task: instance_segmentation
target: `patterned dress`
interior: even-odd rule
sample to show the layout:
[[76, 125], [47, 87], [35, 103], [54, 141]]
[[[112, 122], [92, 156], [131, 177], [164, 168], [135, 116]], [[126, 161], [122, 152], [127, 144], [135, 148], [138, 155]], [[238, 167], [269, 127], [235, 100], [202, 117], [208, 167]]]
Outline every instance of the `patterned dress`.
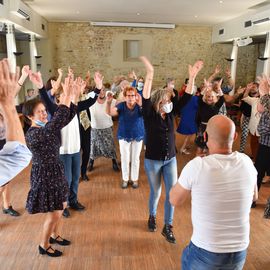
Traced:
[[30, 214], [51, 212], [55, 210], [63, 210], [63, 202], [66, 202], [68, 197], [68, 184], [64, 174], [64, 167], [59, 157], [59, 150], [61, 142], [60, 130], [69, 123], [76, 113], [76, 106], [72, 104], [70, 108], [63, 105], [59, 106], [59, 107], [51, 121], [47, 123], [45, 127], [31, 127], [26, 134], [26, 143], [33, 155], [30, 181], [31, 187], [27, 197], [26, 208]]

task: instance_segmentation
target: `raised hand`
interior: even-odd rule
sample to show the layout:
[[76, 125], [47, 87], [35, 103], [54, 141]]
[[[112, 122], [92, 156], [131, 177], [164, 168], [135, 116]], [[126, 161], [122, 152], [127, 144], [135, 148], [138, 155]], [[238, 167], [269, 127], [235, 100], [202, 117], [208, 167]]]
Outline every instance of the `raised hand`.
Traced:
[[261, 96], [268, 94], [269, 94], [270, 90], [269, 79], [264, 73], [262, 76], [258, 76], [257, 78], [259, 83], [259, 91]]
[[108, 104], [111, 104], [113, 99], [113, 93], [110, 91], [109, 90], [106, 94], [106, 100]]
[[102, 89], [103, 85], [103, 81], [104, 77], [98, 70], [96, 73], [95, 71], [94, 77], [94, 81], [97, 89]]
[[142, 55], [139, 59], [142, 61], [146, 69], [147, 73], [153, 73], [154, 71], [154, 69], [151, 63], [148, 59], [147, 57], [143, 56]]
[[149, 99], [152, 87], [152, 83], [154, 74], [154, 69], [150, 61], [145, 56], [141, 56], [140, 59], [143, 63], [146, 69], [147, 74], [146, 75], [143, 91], [143, 96], [145, 99]]
[[220, 73], [221, 72], [221, 68], [220, 65], [217, 65], [215, 68], [214, 72], [216, 75]]
[[10, 69], [9, 64], [7, 59], [3, 59], [5, 60], [0, 61], [0, 103], [2, 106], [5, 105], [13, 105], [14, 103], [14, 99], [17, 93], [16, 88], [19, 77], [19, 69], [17, 66], [16, 73], [12, 73]]
[[30, 70], [30, 69], [29, 65], [24, 65], [26, 66], [23, 66], [21, 71], [23, 76], [26, 78], [29, 74]]
[[227, 67], [225, 71], [225, 73], [227, 77], [227, 78], [231, 78], [231, 71], [229, 67]]
[[43, 88], [43, 84], [44, 86], [43, 82], [42, 77], [40, 72], [35, 73], [30, 70], [29, 73], [29, 78], [32, 83], [39, 89]]
[[57, 72], [58, 70], [58, 75], [62, 77], [63, 75], [63, 70], [61, 68], [58, 68]]
[[191, 78], [195, 78], [201, 69], [203, 68], [203, 64], [204, 64], [202, 60], [198, 60], [198, 62], [197, 60], [193, 66], [189, 65], [189, 69], [188, 67], [189, 73], [189, 77]]
[[68, 76], [71, 76], [69, 75], [74, 74], [73, 70], [69, 65], [68, 70]]
[[136, 74], [134, 70], [130, 71], [132, 72], [129, 72], [128, 76], [129, 78], [137, 80], [137, 78]]
[[236, 93], [240, 95], [244, 93], [245, 92], [247, 88], [243, 87], [240, 86], [237, 90]]

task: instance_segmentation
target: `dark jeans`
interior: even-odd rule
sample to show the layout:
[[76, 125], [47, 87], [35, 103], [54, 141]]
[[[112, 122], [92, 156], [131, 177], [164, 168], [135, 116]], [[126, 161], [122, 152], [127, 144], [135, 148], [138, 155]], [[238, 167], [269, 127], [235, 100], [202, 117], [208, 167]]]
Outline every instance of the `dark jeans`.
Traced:
[[77, 202], [78, 187], [79, 183], [80, 171], [80, 152], [72, 154], [66, 154], [60, 155], [60, 158], [64, 165], [65, 175], [66, 178], [68, 182], [70, 194], [69, 193], [68, 204], [73, 204]]
[[246, 257], [246, 250], [241, 251], [237, 252], [227, 253], [218, 253], [210, 252], [204, 249], [198, 247], [191, 242], [183, 251], [182, 256], [182, 270], [242, 270], [245, 263]]
[[257, 155], [255, 163], [255, 167], [256, 167], [258, 173], [257, 178], [257, 182], [258, 190], [260, 189], [262, 182], [263, 178], [267, 172], [267, 175], [269, 175], [270, 161], [270, 147], [260, 144], [259, 145]]
[[80, 128], [81, 146], [82, 157], [81, 166], [81, 175], [85, 175], [87, 170], [87, 167], [90, 155], [90, 145], [91, 131], [91, 127], [90, 127], [86, 130], [85, 131], [83, 127], [80, 123]]

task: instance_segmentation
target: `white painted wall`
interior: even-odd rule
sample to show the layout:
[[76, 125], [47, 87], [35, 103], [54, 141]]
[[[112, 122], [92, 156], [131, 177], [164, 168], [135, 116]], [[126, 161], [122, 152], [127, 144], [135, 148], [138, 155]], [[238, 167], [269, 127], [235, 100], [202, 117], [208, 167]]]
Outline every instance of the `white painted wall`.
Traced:
[[[270, 22], [263, 24], [257, 25], [253, 25], [249, 27], [245, 28], [244, 25], [245, 21], [249, 21], [249, 20], [253, 21], [267, 17], [269, 17], [270, 19], [270, 5], [267, 9], [266, 7], [263, 11], [255, 12], [254, 11], [237, 18], [231, 20], [214, 26], [213, 28], [212, 37], [212, 42], [215, 43], [226, 42], [231, 41], [235, 38], [238, 38], [250, 36], [254, 36], [266, 34], [270, 29]], [[224, 34], [220, 35], [219, 36], [219, 31], [220, 29], [224, 29]]]

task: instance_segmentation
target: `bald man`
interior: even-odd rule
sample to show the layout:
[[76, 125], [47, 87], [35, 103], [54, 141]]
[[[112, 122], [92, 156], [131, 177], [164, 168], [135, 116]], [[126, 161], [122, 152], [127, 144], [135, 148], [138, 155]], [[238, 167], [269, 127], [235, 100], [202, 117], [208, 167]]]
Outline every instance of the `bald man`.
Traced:
[[209, 120], [207, 125], [206, 132], [207, 145], [209, 149], [209, 155], [205, 157], [197, 157], [190, 161], [183, 169], [177, 183], [172, 189], [170, 193], [170, 201], [172, 205], [182, 205], [191, 193], [192, 201], [192, 216], [193, 234], [190, 243], [184, 250], [182, 254], [182, 270], [195, 269], [205, 270], [218, 269], [242, 269], [245, 262], [247, 248], [249, 244], [249, 237], [250, 227], [249, 218], [250, 208], [252, 201], [257, 199], [257, 187], [256, 182], [257, 172], [252, 162], [249, 157], [242, 153], [232, 151], [232, 145], [237, 136], [235, 130], [235, 125], [230, 119], [222, 115], [216, 115]]

